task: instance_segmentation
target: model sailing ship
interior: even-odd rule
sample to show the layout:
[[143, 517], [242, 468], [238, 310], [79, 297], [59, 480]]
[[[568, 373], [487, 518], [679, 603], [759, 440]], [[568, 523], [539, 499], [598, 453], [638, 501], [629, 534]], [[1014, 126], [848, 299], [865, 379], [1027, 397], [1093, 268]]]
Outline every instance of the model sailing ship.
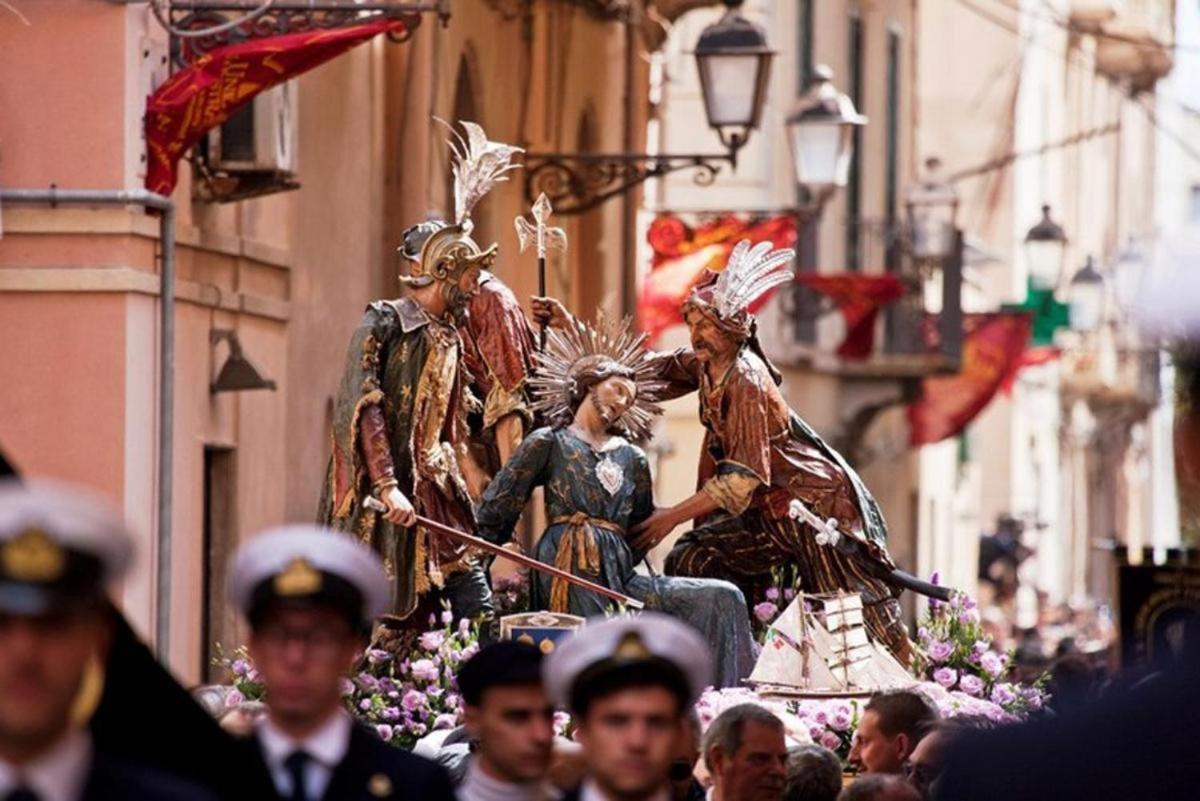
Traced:
[[[868, 696], [881, 690], [905, 688], [917, 683], [910, 672], [885, 648], [870, 637], [865, 624], [862, 597], [856, 593], [843, 592], [816, 594], [800, 592], [769, 628], [761, 654], [748, 680], [761, 695], [793, 697], [845, 697]], [[822, 521], [799, 501], [792, 501], [790, 515], [811, 525], [821, 545], [834, 546], [841, 536], [834, 519]]]

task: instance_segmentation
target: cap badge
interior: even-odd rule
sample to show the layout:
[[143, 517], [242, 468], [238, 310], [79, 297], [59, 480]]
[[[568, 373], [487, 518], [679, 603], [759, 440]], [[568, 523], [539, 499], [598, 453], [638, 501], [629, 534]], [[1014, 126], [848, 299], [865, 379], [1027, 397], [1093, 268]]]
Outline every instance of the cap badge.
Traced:
[[311, 564], [308, 560], [301, 556], [292, 560], [285, 569], [276, 575], [273, 582], [274, 589], [277, 594], [284, 597], [314, 594], [322, 588], [322, 576]]
[[638, 632], [629, 632], [624, 635], [617, 646], [614, 657], [623, 660], [637, 660], [648, 659], [651, 655], [651, 653], [644, 643]]
[[368, 791], [374, 796], [378, 798], [386, 798], [392, 795], [394, 788], [391, 780], [386, 774], [380, 773], [372, 775], [368, 782]]
[[65, 568], [66, 556], [62, 547], [43, 531], [36, 529], [29, 529], [4, 543], [0, 552], [0, 561], [6, 574], [12, 579], [28, 582], [47, 582], [59, 579]]

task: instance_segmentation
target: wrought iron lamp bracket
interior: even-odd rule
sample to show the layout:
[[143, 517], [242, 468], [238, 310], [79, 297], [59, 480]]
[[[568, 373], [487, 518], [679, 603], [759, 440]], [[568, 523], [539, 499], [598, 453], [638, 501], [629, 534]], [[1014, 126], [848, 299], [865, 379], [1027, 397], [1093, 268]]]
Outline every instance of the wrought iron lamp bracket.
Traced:
[[167, 19], [175, 30], [203, 30], [222, 26], [229, 22], [231, 15], [247, 15], [246, 21], [231, 28], [221, 29], [211, 35], [185, 38], [172, 35], [172, 55], [177, 64], [186, 63], [216, 48], [246, 40], [311, 30], [332, 29], [365, 21], [370, 18], [380, 16], [405, 21], [405, 29], [398, 33], [388, 33], [389, 41], [402, 43], [410, 39], [426, 13], [435, 13], [444, 27], [450, 20], [449, 0], [362, 0], [278, 0], [262, 14], [252, 14], [262, 4], [261, 0], [168, 0]]
[[558, 214], [568, 215], [582, 214], [652, 178], [657, 178], [682, 170], [696, 170], [693, 179], [698, 186], [712, 185], [724, 162], [736, 167], [736, 148], [732, 147], [729, 152], [722, 154], [663, 154], [589, 153], [527, 153], [525, 157], [524, 194], [530, 204], [544, 191]]

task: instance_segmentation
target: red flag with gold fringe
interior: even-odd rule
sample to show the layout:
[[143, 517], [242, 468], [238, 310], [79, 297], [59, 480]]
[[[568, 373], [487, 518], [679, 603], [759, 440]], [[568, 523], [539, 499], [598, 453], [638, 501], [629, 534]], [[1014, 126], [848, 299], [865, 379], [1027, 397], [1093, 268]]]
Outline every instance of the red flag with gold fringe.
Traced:
[[907, 414], [910, 425], [910, 443], [914, 446], [935, 443], [958, 434], [987, 406], [1009, 377], [1021, 367], [1022, 357], [1032, 332], [1031, 315], [1018, 313], [966, 314], [963, 324], [964, 336], [961, 370], [956, 375], [923, 379], [922, 398], [908, 407]]
[[[639, 324], [652, 341], [666, 329], [683, 322], [679, 308], [692, 288], [705, 276], [707, 269], [719, 270], [738, 241], [747, 238], [754, 242], [771, 241], [774, 247], [794, 247], [796, 240], [796, 225], [794, 215], [785, 215], [756, 219], [730, 214], [721, 215], [692, 228], [673, 214], [660, 214], [650, 225], [647, 237], [652, 250], [651, 271], [644, 281], [638, 303]], [[750, 311], [756, 311], [767, 301], [771, 292], [754, 303]]]
[[315, 30], [249, 40], [216, 49], [199, 57], [189, 66], [173, 75], [148, 98], [145, 125], [149, 161], [145, 187], [154, 193], [169, 194], [176, 186], [178, 161], [207, 131], [223, 123], [260, 93], [301, 74], [382, 33], [403, 31], [406, 26], [402, 20], [382, 18], [366, 23], [337, 29]]

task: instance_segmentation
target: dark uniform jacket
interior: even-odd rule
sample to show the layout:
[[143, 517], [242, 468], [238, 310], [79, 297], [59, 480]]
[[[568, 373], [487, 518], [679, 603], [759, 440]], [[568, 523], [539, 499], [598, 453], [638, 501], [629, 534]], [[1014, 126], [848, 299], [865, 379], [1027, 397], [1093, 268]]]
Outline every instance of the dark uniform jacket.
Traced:
[[210, 790], [183, 778], [159, 771], [144, 764], [97, 752], [80, 801], [219, 801], [220, 796]]
[[[351, 729], [350, 743], [346, 755], [332, 773], [323, 799], [315, 801], [378, 801], [383, 798], [399, 801], [454, 801], [455, 796], [449, 776], [443, 768], [433, 762], [386, 743], [359, 724]], [[252, 775], [246, 776], [247, 788], [264, 801], [279, 799], [256, 736], [242, 741], [243, 747], [253, 755], [255, 765]]]

